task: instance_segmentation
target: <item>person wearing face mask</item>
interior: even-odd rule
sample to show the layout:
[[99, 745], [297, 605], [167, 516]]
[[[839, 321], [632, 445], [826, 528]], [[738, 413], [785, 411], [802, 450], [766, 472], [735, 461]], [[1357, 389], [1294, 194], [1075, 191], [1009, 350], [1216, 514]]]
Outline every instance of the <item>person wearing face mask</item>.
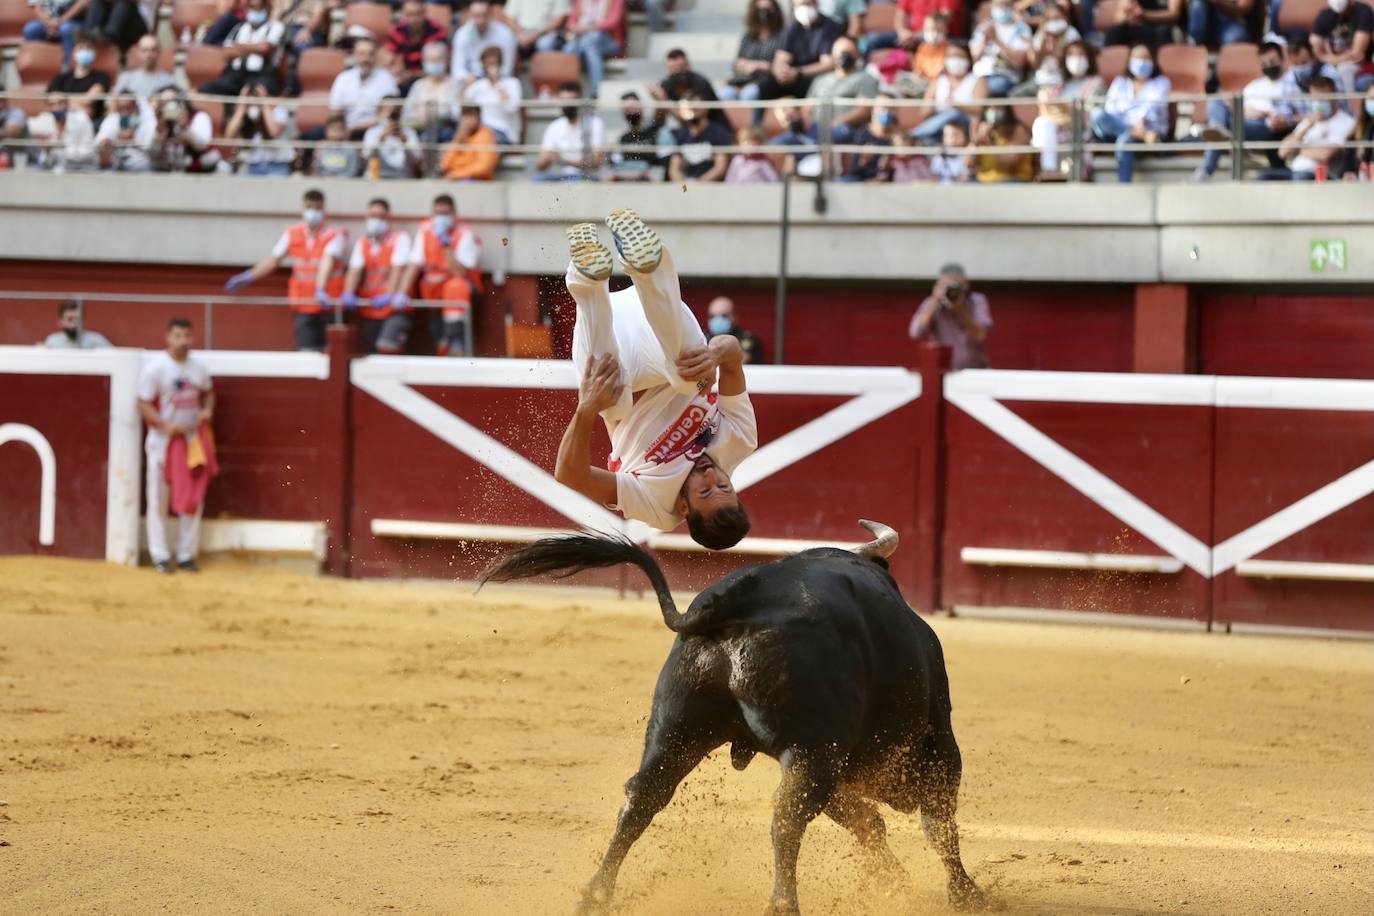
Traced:
[[1212, 47], [1251, 41], [1251, 19], [1257, 8], [1255, 0], [1189, 0], [1187, 30], [1193, 44]]
[[901, 132], [895, 112], [880, 101], [872, 107], [870, 119], [848, 142], [866, 148], [860, 153], [845, 154], [844, 165], [840, 180], [846, 182], [864, 182], [886, 180], [887, 150], [893, 145], [894, 139]]
[[1098, 22], [1097, 25], [1105, 26], [1103, 40], [1105, 46], [1146, 44], [1155, 47], [1170, 43], [1174, 26], [1179, 22], [1183, 8], [1183, 0], [1125, 0], [1117, 6], [1116, 22]]
[[1033, 36], [1029, 26], [1017, 18], [1010, 0], [992, 0], [990, 19], [977, 27], [970, 41], [969, 48], [973, 61], [973, 72], [986, 80], [989, 96], [1004, 96], [1020, 81], [1030, 55]]
[[805, 96], [814, 78], [834, 67], [831, 51], [836, 41], [844, 33], [840, 24], [820, 14], [815, 0], [793, 0], [793, 21], [784, 28], [768, 77], [761, 86], [761, 98], [776, 98], [787, 95]]
[[[1077, 39], [1066, 46], [1061, 70], [1052, 58], [1043, 62], [1037, 72], [1037, 97], [1040, 109], [1031, 127], [1031, 145], [1040, 149], [1040, 169], [1042, 173], [1059, 172], [1065, 166], [1059, 151], [1072, 142], [1072, 101], [1100, 97], [1106, 87], [1096, 72], [1094, 50], [1087, 42]], [[1091, 154], [1084, 153], [1082, 166], [1085, 177], [1091, 175]]]
[[807, 97], [820, 103], [816, 109], [818, 122], [822, 125], [822, 139], [828, 134], [831, 143], [848, 143], [858, 129], [869, 120], [870, 113], [867, 104], [846, 104], [846, 99], [860, 102], [877, 97], [879, 86], [878, 79], [861, 66], [857, 47], [852, 39], [842, 36], [833, 44], [830, 57], [834, 64], [833, 69], [816, 77], [808, 90]]
[[265, 105], [259, 100], [267, 95], [267, 90], [261, 83], [241, 89], [241, 104], [236, 106], [224, 132], [227, 138], [246, 141], [248, 145], [238, 147], [237, 154], [241, 173], [253, 176], [290, 176], [295, 158], [295, 148], [283, 143], [279, 146], [275, 141], [285, 141], [295, 134], [293, 118], [289, 109], [281, 105]]
[[270, 94], [276, 93], [275, 61], [285, 30], [282, 23], [269, 17], [267, 0], [249, 0], [244, 22], [233, 30], [224, 42], [225, 54], [229, 59], [221, 75], [201, 85], [198, 92], [214, 95], [238, 95], [245, 86], [260, 83], [266, 86]]
[[[718, 97], [710, 80], [692, 69], [688, 56], [681, 48], [672, 48], [665, 55], [665, 77], [658, 82], [650, 81], [645, 84], [645, 89], [654, 100], [677, 103], [689, 95], [705, 102], [717, 102]], [[709, 118], [729, 130], [733, 129], [728, 116], [723, 108], [708, 108]]]
[[781, 173], [786, 174], [797, 174], [802, 163], [814, 160], [816, 167], [815, 175], [819, 173], [819, 157], [815, 149], [818, 131], [814, 123], [808, 126], [800, 108], [794, 104], [785, 104], [773, 108], [771, 115], [779, 131], [768, 141], [770, 145], [808, 148], [785, 154], [781, 162]]
[[102, 121], [95, 137], [102, 168], [133, 172], [147, 172], [152, 170], [151, 154], [158, 128], [156, 115], [146, 101], [130, 95], [117, 96], [112, 109]]
[[577, 102], [581, 94], [581, 85], [575, 82], [569, 82], [562, 85], [556, 94], [561, 104], [562, 115], [547, 127], [541, 141], [540, 153], [536, 162], [536, 181], [559, 181], [582, 180], [585, 176], [594, 175], [602, 164], [602, 151], [605, 145], [605, 130], [603, 121], [595, 114], [583, 114]]
[[1325, 168], [1331, 178], [1339, 178], [1345, 159], [1344, 144], [1355, 130], [1355, 118], [1337, 106], [1334, 100], [1321, 97], [1340, 91], [1336, 82], [1319, 74], [1310, 80], [1311, 108], [1279, 146], [1279, 155], [1287, 164], [1287, 168], [1260, 173], [1260, 180], [1314, 180], [1319, 168]]
[[[77, 33], [69, 67], [58, 74], [48, 84], [47, 91], [69, 95], [84, 95], [96, 99], [111, 90], [111, 77], [103, 71], [94, 69], [96, 58], [95, 46], [91, 39], [83, 33]], [[96, 111], [97, 116], [103, 114], [103, 102], [100, 111]]]
[[53, 93], [46, 98], [46, 110], [28, 120], [28, 136], [35, 140], [50, 141], [55, 145], [36, 148], [29, 154], [39, 167], [62, 171], [89, 171], [99, 167], [99, 160], [94, 141], [95, 129], [86, 104], [81, 99]]
[[462, 92], [463, 105], [475, 105], [480, 107], [482, 124], [493, 132], [498, 142], [504, 145], [519, 142], [521, 138], [521, 111], [522, 87], [519, 77], [503, 75], [504, 67], [501, 48], [489, 47], [482, 52], [481, 61], [484, 70], [482, 78], [470, 82]]
[[30, 4], [36, 17], [24, 25], [21, 38], [26, 42], [56, 42], [62, 45], [64, 66], [69, 64], [76, 35], [81, 28], [86, 4], [77, 0], [35, 0]]
[[701, 100], [690, 94], [682, 100], [677, 111], [677, 117], [681, 126], [673, 131], [673, 140], [676, 147], [669, 160], [668, 175], [670, 181], [677, 183], [687, 180], [706, 181], [721, 181], [728, 167], [730, 156], [716, 148], [734, 145], [731, 132], [709, 118], [706, 110], [692, 104]]
[[924, 98], [935, 111], [912, 131], [913, 139], [929, 142], [941, 137], [945, 124], [958, 123], [966, 129], [972, 120], [981, 117], [982, 109], [981, 101], [989, 95], [986, 80], [972, 72], [968, 49], [952, 42], [947, 49], [943, 71], [930, 85]]
[[1344, 180], [1370, 180], [1374, 177], [1374, 149], [1374, 85], [1369, 85], [1357, 109], [1356, 122], [1350, 139], [1362, 142], [1367, 145], [1360, 147], [1352, 147], [1347, 153], [1343, 176]]
[[1052, 3], [1044, 11], [1042, 20], [1032, 39], [1028, 62], [1031, 67], [1039, 68], [1046, 60], [1061, 59], [1069, 45], [1082, 40], [1080, 32], [1069, 22], [1063, 9]]
[[1307, 96], [1311, 77], [1322, 76], [1340, 84], [1340, 75], [1335, 67], [1315, 59], [1310, 36], [1300, 33], [1289, 37], [1287, 48], [1289, 66], [1280, 79], [1282, 90], [1280, 98], [1276, 103], [1276, 110], [1288, 118], [1288, 123], [1283, 127], [1290, 128], [1309, 110]]
[[402, 110], [402, 124], [417, 131], [426, 144], [444, 143], [451, 138], [461, 102], [462, 89], [458, 81], [448, 74], [449, 52], [446, 43], [439, 41], [426, 45], [421, 53], [423, 75], [412, 83], [406, 95]]
[[755, 334], [739, 326], [736, 321], [735, 304], [730, 298], [722, 296], [714, 299], [708, 304], [708, 316], [707, 327], [710, 337], [729, 335], [736, 338], [743, 353], [743, 363], [748, 364], [758, 364], [764, 361], [763, 345]]
[[401, 124], [401, 106], [404, 100], [397, 98], [382, 100], [379, 121], [365, 132], [362, 142], [362, 159], [370, 165], [375, 159], [376, 165], [374, 174], [381, 179], [402, 179], [416, 177], [422, 156], [419, 137], [415, 130]]
[[360, 298], [368, 300], [360, 309], [360, 340], [364, 353], [398, 354], [403, 351], [412, 327], [409, 309], [397, 309], [394, 303], [404, 281], [411, 250], [410, 238], [407, 233], [392, 228], [389, 202], [383, 198], [373, 198], [368, 204], [364, 235], [356, 241], [350, 254], [340, 303], [346, 309], [358, 308]]
[[[621, 95], [621, 113], [628, 127], [619, 137], [617, 145], [621, 147], [632, 147], [636, 149], [617, 151], [611, 155], [611, 176], [613, 180], [628, 181], [650, 180], [650, 170], [660, 165], [657, 149], [658, 128], [655, 121], [646, 121], [643, 110], [643, 103], [637, 93], [630, 91]], [[662, 180], [663, 172], [660, 167], [657, 179]]]
[[323, 352], [326, 345], [324, 312], [343, 291], [347, 231], [326, 224], [324, 192], [312, 189], [303, 194], [302, 222], [287, 227], [268, 255], [251, 268], [234, 275], [225, 284], [225, 292], [234, 293], [274, 273], [288, 257], [292, 271], [286, 289], [294, 316], [294, 330], [296, 350]]
[[[974, 127], [974, 145], [988, 147], [1023, 146], [1029, 144], [1030, 134], [1015, 116], [1011, 108], [1007, 106], [990, 106], [985, 109], [983, 119]], [[988, 184], [1015, 182], [1022, 183], [1031, 181], [1034, 176], [1032, 156], [1026, 153], [1006, 152], [980, 153], [975, 160], [975, 178], [979, 183]]]
[[[1271, 141], [1278, 140], [1288, 133], [1292, 125], [1289, 115], [1278, 107], [1284, 96], [1284, 46], [1267, 41], [1260, 49], [1261, 76], [1248, 83], [1242, 90], [1245, 140]], [[1195, 139], [1211, 142], [1225, 142], [1231, 139], [1232, 120], [1230, 100], [1216, 99], [1208, 103], [1206, 124], [1195, 125], [1191, 134]], [[1205, 181], [1213, 175], [1224, 151], [1219, 149], [1205, 151], [1202, 163], [1192, 177], [1194, 181]], [[1275, 149], [1267, 152], [1272, 168], [1282, 167], [1282, 162]]]
[[82, 312], [78, 303], [72, 300], [68, 300], [61, 303], [58, 308], [59, 330], [49, 335], [43, 342], [43, 346], [49, 349], [98, 349], [112, 347], [110, 341], [97, 332], [85, 328], [82, 321]]
[[920, 44], [932, 40], [928, 30], [934, 17], [939, 16], [939, 32], [943, 40], [951, 36], [960, 37], [964, 36], [963, 4], [957, 0], [897, 0], [895, 30], [871, 32], [864, 36], [864, 46], [868, 52], [878, 49], [897, 47], [910, 51], [916, 51]]
[[913, 56], [912, 71], [915, 77], [923, 86], [921, 94], [928, 90], [929, 86], [943, 72], [946, 53], [949, 47], [947, 15], [941, 11], [926, 17], [918, 46]]
[[1128, 72], [1115, 78], [1109, 86], [1105, 106], [1094, 112], [1091, 121], [1093, 137], [1102, 142], [1115, 142], [1119, 182], [1128, 183], [1132, 180], [1136, 154], [1129, 146], [1138, 143], [1157, 143], [1165, 137], [1169, 127], [1168, 102], [1171, 84], [1168, 78], [1158, 74], [1153, 50], [1149, 45], [1139, 44], [1131, 49], [1128, 61]]
[[481, 254], [481, 242], [468, 225], [456, 218], [456, 208], [452, 195], [440, 194], [432, 201], [432, 217], [421, 222], [411, 249], [408, 268], [393, 302], [396, 308], [408, 307], [407, 293], [418, 285], [420, 299], [441, 302], [442, 307], [431, 312], [431, 328], [439, 356], [466, 356], [470, 307], [484, 287], [479, 265]]
[[446, 31], [442, 26], [427, 17], [424, 0], [406, 0], [402, 3], [400, 16], [387, 35], [385, 47], [396, 58], [400, 59], [404, 73], [410, 78], [418, 77], [422, 71], [422, 51], [433, 43], [445, 41]]
[[1374, 42], [1374, 9], [1356, 0], [1328, 0], [1328, 8], [1320, 12], [1314, 21], [1311, 36], [1312, 49], [1318, 61], [1333, 67], [1338, 71], [1345, 91], [1362, 91], [1374, 82], [1374, 64], [1370, 63], [1371, 46]]
[[[750, 101], [760, 99], [764, 83], [771, 71], [772, 61], [779, 47], [783, 24], [783, 16], [777, 0], [753, 0], [746, 13], [744, 34], [741, 39], [729, 82], [719, 92], [719, 98], [730, 100], [738, 99]], [[762, 117], [764, 109], [756, 109], [756, 121]]]

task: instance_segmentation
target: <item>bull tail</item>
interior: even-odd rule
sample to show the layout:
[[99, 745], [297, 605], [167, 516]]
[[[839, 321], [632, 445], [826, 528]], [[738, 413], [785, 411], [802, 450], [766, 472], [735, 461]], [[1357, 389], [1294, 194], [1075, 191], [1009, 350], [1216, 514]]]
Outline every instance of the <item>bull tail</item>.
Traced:
[[544, 575], [566, 578], [589, 569], [602, 568], [628, 563], [642, 569], [654, 588], [665, 625], [677, 633], [685, 622], [685, 616], [678, 611], [663, 572], [651, 554], [624, 536], [589, 531], [581, 534], [553, 536], [541, 539], [519, 550], [507, 554], [486, 570], [479, 579], [479, 588], [490, 581], [504, 582]]

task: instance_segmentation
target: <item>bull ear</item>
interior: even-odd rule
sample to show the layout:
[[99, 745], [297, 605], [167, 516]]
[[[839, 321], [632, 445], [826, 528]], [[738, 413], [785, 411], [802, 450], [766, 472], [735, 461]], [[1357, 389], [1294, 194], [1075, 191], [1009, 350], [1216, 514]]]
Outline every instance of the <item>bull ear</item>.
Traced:
[[895, 551], [898, 545], [898, 533], [892, 528], [882, 523], [861, 519], [858, 523], [874, 535], [874, 540], [862, 546], [855, 548], [853, 552], [860, 556], [870, 558], [879, 557], [885, 559], [891, 556]]

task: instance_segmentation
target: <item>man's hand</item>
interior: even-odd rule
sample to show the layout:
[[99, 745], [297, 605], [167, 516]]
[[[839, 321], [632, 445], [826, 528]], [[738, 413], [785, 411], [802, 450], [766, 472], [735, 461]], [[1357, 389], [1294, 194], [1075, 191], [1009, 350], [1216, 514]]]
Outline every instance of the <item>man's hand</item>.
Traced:
[[579, 387], [579, 411], [594, 415], [615, 406], [622, 396], [624, 386], [620, 379], [620, 367], [615, 357], [609, 353], [599, 357], [589, 357], [586, 370]]
[[186, 435], [191, 431], [180, 425], [169, 422], [163, 422], [163, 432], [169, 437], [181, 435]]
[[197, 424], [211, 422], [213, 418], [213, 412], [211, 408], [204, 408], [199, 411], [198, 416]]
[[709, 346], [686, 349], [681, 351], [676, 361], [676, 366], [679, 374], [685, 381], [698, 382], [707, 379], [714, 381], [714, 375], [717, 364]]

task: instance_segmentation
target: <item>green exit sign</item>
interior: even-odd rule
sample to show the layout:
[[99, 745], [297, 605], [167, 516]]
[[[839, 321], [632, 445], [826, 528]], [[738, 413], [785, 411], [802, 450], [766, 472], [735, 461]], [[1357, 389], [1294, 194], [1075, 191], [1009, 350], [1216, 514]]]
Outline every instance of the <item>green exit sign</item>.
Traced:
[[1337, 239], [1325, 239], [1310, 241], [1309, 259], [1311, 273], [1344, 272], [1348, 271], [1348, 248], [1345, 240]]

